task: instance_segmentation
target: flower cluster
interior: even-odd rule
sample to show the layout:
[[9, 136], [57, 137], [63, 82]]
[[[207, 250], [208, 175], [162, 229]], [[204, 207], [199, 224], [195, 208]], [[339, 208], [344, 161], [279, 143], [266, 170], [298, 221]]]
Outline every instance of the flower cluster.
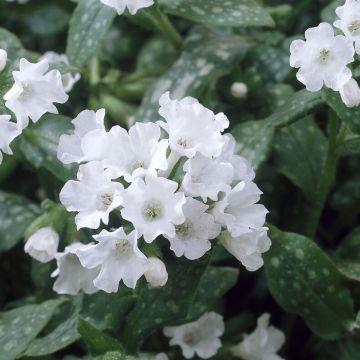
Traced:
[[321, 23], [316, 27], [308, 29], [305, 33], [305, 41], [301, 40], [297, 40], [293, 41], [290, 47], [290, 64], [292, 67], [299, 68], [297, 75], [298, 80], [303, 83], [308, 91], [316, 92], [320, 90], [324, 85], [333, 90], [340, 92], [341, 97], [346, 106], [351, 107], [360, 105], [360, 88], [356, 81], [352, 76], [352, 72], [348, 65], [355, 61], [355, 52], [360, 54], [360, 1], [356, 0], [346, 0], [345, 4], [336, 9], [336, 13], [339, 19], [334, 22], [334, 26], [342, 31], [342, 35], [336, 35], [333, 26], [327, 23]]
[[[264, 223], [267, 211], [263, 205], [257, 204], [262, 193], [253, 181], [254, 173], [249, 163], [243, 158], [235, 154], [235, 141], [230, 134], [222, 134], [230, 123], [223, 113], [215, 114], [190, 96], [179, 101], [171, 99], [168, 92], [161, 96], [159, 114], [164, 118], [156, 123], [135, 123], [128, 131], [117, 125], [107, 131], [104, 124], [105, 111], [101, 109], [97, 111], [84, 110], [73, 120], [74, 128], [73, 134], [61, 136], [58, 148], [58, 159], [66, 164], [76, 163], [80, 164], [76, 180], [67, 181], [60, 193], [60, 200], [68, 211], [76, 212], [75, 221], [78, 229], [84, 228], [97, 229], [103, 224], [108, 226], [110, 213], [116, 213], [121, 220], [121, 226], [113, 231], [103, 230], [94, 237], [95, 243], [83, 245], [70, 245], [62, 255], [57, 254], [59, 278], [66, 278], [71, 283], [75, 281], [63, 264], [71, 260], [72, 266], [84, 268], [77, 273], [84, 277], [86, 288], [78, 280], [76, 290], [89, 291], [88, 280], [92, 278], [94, 287], [107, 292], [116, 292], [121, 281], [130, 288], [134, 288], [142, 274], [152, 286], [163, 286], [167, 279], [165, 264], [157, 258], [148, 258], [138, 249], [141, 239], [150, 244], [161, 236], [169, 241], [171, 250], [179, 257], [184, 256], [190, 260], [198, 259], [211, 249], [213, 239], [218, 238], [225, 248], [232, 254], [250, 271], [255, 271], [263, 265], [261, 254], [269, 249], [270, 243]], [[54, 289], [62, 293], [75, 288], [73, 284], [68, 285], [62, 280]]]
[[[74, 75], [69, 73], [62, 76], [58, 70], [49, 70], [49, 64], [55, 62], [60, 62], [69, 63], [65, 55], [59, 55], [52, 52], [44, 54], [38, 63], [31, 63], [24, 58], [20, 60], [19, 70], [13, 72], [14, 84], [10, 90], [4, 96], [5, 106], [15, 114], [17, 123], [11, 122], [11, 115], [0, 115], [0, 164], [2, 161], [2, 153], [11, 154], [10, 144], [29, 124], [29, 119], [35, 123], [46, 113], [59, 113], [53, 103], [65, 103], [68, 99], [66, 92], [70, 91], [75, 83], [80, 77], [79, 73]], [[4, 50], [0, 49], [0, 71], [4, 70], [7, 60], [7, 54]]]
[[151, 6], [154, 4], [154, 0], [100, 0], [102, 3], [106, 5], [115, 9], [119, 15], [122, 15], [126, 9], [127, 8], [130, 13], [130, 14], [134, 15], [136, 14], [138, 10]]

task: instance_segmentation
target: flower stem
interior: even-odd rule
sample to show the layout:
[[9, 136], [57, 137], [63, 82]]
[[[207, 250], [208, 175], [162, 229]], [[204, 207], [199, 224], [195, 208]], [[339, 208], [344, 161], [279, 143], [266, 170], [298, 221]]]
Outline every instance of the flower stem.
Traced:
[[163, 34], [176, 49], [181, 48], [183, 41], [181, 36], [165, 14], [161, 12], [161, 11], [156, 3], [154, 6], [150, 7], [146, 13], [150, 19], [160, 32], [164, 33]]
[[335, 180], [338, 159], [337, 148], [338, 144], [337, 137], [337, 123], [338, 125], [336, 114], [330, 109], [328, 132], [328, 146], [326, 158], [317, 188], [316, 196], [305, 219], [305, 224], [304, 235], [313, 239], [315, 236], [316, 232], [325, 203], [327, 197]]

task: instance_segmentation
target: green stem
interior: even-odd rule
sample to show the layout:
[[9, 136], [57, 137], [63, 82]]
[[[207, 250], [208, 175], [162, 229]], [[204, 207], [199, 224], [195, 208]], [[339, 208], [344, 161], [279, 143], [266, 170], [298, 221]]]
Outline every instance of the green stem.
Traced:
[[313, 239], [315, 235], [325, 203], [327, 197], [335, 180], [338, 157], [337, 152], [337, 119], [335, 113], [331, 110], [329, 118], [328, 137], [328, 146], [326, 160], [319, 181], [315, 198], [306, 217], [304, 233], [306, 236]]
[[90, 84], [93, 86], [97, 85], [100, 81], [100, 76], [99, 61], [97, 57], [93, 57], [90, 62], [89, 66], [89, 70]]
[[169, 41], [176, 49], [181, 48], [183, 41], [181, 36], [173, 25], [165, 14], [161, 12], [158, 6], [154, 5], [154, 6], [150, 7], [146, 13], [149, 17], [153, 23], [158, 29]]

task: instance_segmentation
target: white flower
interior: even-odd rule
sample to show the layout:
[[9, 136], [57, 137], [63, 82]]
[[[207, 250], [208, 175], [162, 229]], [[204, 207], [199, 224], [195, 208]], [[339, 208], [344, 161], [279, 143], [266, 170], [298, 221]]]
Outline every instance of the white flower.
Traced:
[[217, 237], [221, 230], [221, 226], [215, 223], [213, 216], [210, 214], [206, 213], [208, 206], [199, 201], [188, 197], [184, 206], [183, 207], [183, 211], [186, 218], [185, 222], [176, 226], [176, 232], [174, 237], [164, 236], [170, 241], [170, 249], [174, 251], [175, 255], [179, 257], [183, 255], [190, 260], [194, 260], [203, 256], [212, 247], [209, 239], [213, 239]]
[[220, 338], [224, 332], [224, 324], [222, 316], [213, 312], [205, 313], [205, 314], [196, 321], [184, 325], [173, 327], [164, 327], [164, 333], [166, 336], [171, 337], [170, 346], [179, 345], [185, 358], [189, 359], [195, 356], [195, 353], [199, 358], [207, 359], [215, 355], [222, 344]]
[[149, 262], [145, 255], [139, 249], [137, 243], [137, 233], [134, 231], [127, 235], [122, 227], [117, 230], [112, 232], [104, 230], [98, 235], [94, 236], [98, 243], [78, 251], [77, 254], [81, 263], [85, 268], [94, 269], [100, 267], [100, 271], [94, 280], [94, 284], [97, 288], [109, 293], [118, 291], [119, 284], [122, 279], [126, 287], [135, 288], [138, 279], [149, 269]]
[[7, 0], [5, 1], [12, 2], [17, 2], [19, 4], [24, 4], [28, 2], [30, 0]]
[[255, 173], [251, 165], [246, 159], [239, 155], [236, 155], [236, 148], [237, 144], [236, 141], [232, 135], [228, 133], [224, 135], [226, 142], [220, 155], [217, 159], [225, 162], [229, 162], [233, 166], [234, 172], [234, 176], [233, 181], [252, 181], [255, 177]]
[[186, 200], [184, 194], [181, 192], [176, 193], [178, 185], [176, 182], [148, 174], [144, 179], [138, 178], [123, 192], [123, 200], [121, 214], [124, 219], [130, 221], [133, 225], [139, 236], [143, 235], [145, 241], [149, 243], [153, 241], [158, 235], [166, 235], [172, 237], [175, 235], [175, 226], [184, 222], [185, 218], [183, 214], [182, 208]]
[[339, 91], [341, 87], [345, 85], [352, 76], [351, 70], [346, 66], [350, 63], [354, 61], [354, 48], [350, 40], [342, 35], [334, 36], [334, 30], [330, 24], [322, 22], [319, 26], [306, 30], [305, 35], [306, 41], [300, 40], [293, 41], [290, 47], [291, 56], [290, 57], [290, 66], [301, 69], [297, 73], [298, 80], [304, 84], [308, 91], [316, 92], [321, 89], [324, 84], [335, 91]]
[[[137, 177], [144, 176], [149, 172], [155, 175], [157, 170], [166, 170], [168, 166], [166, 155], [166, 151], [168, 147], [168, 140], [160, 140], [161, 132], [160, 128], [157, 124], [151, 123], [137, 123], [130, 128], [129, 132], [119, 126], [114, 126], [108, 133], [104, 132], [93, 132], [84, 138], [83, 145], [83, 150], [86, 155], [86, 159], [96, 158], [97, 154], [102, 153], [103, 161], [103, 166], [111, 172], [113, 178], [117, 178], [123, 176], [127, 182], [131, 182]], [[101, 151], [93, 144], [104, 144], [105, 150]]]
[[344, 5], [336, 8], [336, 13], [339, 19], [334, 22], [334, 26], [342, 30], [346, 37], [355, 42], [355, 48], [356, 52], [360, 54], [360, 2], [356, 0], [346, 0]]
[[144, 360], [169, 360], [168, 356], [164, 353], [160, 353], [156, 355], [155, 356], [150, 354], [140, 353], [139, 355], [139, 359]]
[[196, 153], [200, 153], [206, 157], [219, 156], [226, 141], [221, 134], [229, 125], [229, 121], [223, 113], [215, 114], [210, 110], [201, 105], [195, 98], [187, 97], [181, 100], [171, 100], [169, 91], [161, 96], [159, 101], [160, 105], [159, 113], [167, 122], [159, 121], [158, 123], [169, 135], [169, 142], [170, 148], [179, 154], [190, 158], [194, 157]]
[[2, 162], [3, 158], [2, 151], [3, 153], [11, 155], [12, 151], [10, 147], [10, 143], [19, 135], [21, 134], [21, 130], [18, 128], [16, 124], [10, 121], [11, 117], [12, 116], [6, 115], [0, 115], [0, 165]]
[[264, 313], [261, 317], [258, 318], [257, 327], [254, 332], [249, 335], [245, 335], [244, 340], [239, 344], [231, 348], [232, 354], [237, 357], [239, 357], [244, 360], [283, 360], [283, 358], [276, 354], [285, 342], [285, 336], [282, 331], [272, 326], [269, 326], [270, 315], [268, 313]]
[[[81, 77], [80, 73], [74, 73], [69, 72], [69, 73], [62, 74], [62, 82], [64, 89], [65, 92], [70, 92], [75, 84], [79, 81]], [[60, 62], [64, 63], [68, 65], [69, 63], [68, 57], [64, 54], [59, 54], [55, 52], [51, 51], [47, 51], [49, 52], [46, 52], [41, 56], [39, 60], [46, 60], [50, 63], [48, 64]]]
[[24, 247], [25, 253], [27, 253], [35, 259], [42, 263], [46, 263], [54, 259], [57, 252], [59, 241], [59, 234], [50, 227], [46, 227], [38, 230], [28, 239]]
[[153, 5], [154, 4], [154, 0], [100, 0], [102, 3], [115, 9], [119, 15], [123, 14], [126, 8], [127, 7], [129, 11], [132, 15], [136, 14], [139, 9], [145, 8]]
[[121, 205], [122, 199], [123, 186], [119, 183], [111, 181], [109, 174], [104, 171], [100, 162], [94, 161], [80, 166], [77, 176], [79, 181], [75, 181], [71, 180], [66, 183], [60, 193], [60, 199], [62, 203], [68, 211], [78, 212], [75, 218], [75, 221], [78, 229], [85, 227], [95, 229], [99, 227], [101, 219], [107, 226], [110, 212]]
[[52, 289], [60, 294], [69, 294], [74, 295], [81, 291], [88, 294], [93, 294], [99, 290], [94, 286], [93, 281], [99, 272], [99, 268], [87, 269], [82, 266], [77, 255], [77, 252], [91, 246], [91, 244], [87, 245], [79, 243], [73, 243], [65, 248], [64, 252], [56, 254], [57, 264], [57, 269], [50, 275], [57, 278]]
[[343, 101], [346, 106], [351, 107], [357, 106], [360, 105], [360, 88], [358, 84], [355, 79], [351, 78], [340, 90], [340, 94]]
[[215, 204], [212, 212], [217, 222], [228, 229], [233, 237], [237, 237], [250, 231], [256, 229], [261, 230], [265, 222], [266, 213], [268, 212], [264, 206], [260, 204], [255, 203], [259, 201], [261, 192], [254, 182], [240, 182], [221, 200]]
[[150, 268], [144, 274], [147, 281], [152, 287], [160, 287], [164, 286], [167, 282], [168, 278], [168, 275], [165, 264], [159, 259], [154, 257], [149, 257], [151, 258], [148, 258]]
[[20, 61], [20, 70], [13, 72], [15, 83], [11, 89], [4, 96], [6, 107], [13, 111], [17, 118], [18, 123], [21, 128], [25, 128], [28, 124], [30, 118], [33, 122], [37, 122], [46, 112], [58, 114], [58, 112], [53, 103], [64, 103], [68, 100], [68, 96], [65, 92], [63, 88], [60, 71], [56, 70], [52, 70], [48, 72], [49, 64], [46, 59], [34, 64], [23, 58]]
[[237, 98], [238, 99], [243, 99], [247, 97], [248, 92], [248, 88], [246, 84], [241, 82], [236, 82], [231, 85], [230, 91], [233, 97]]
[[220, 236], [220, 240], [223, 246], [243, 264], [248, 271], [255, 271], [263, 266], [263, 260], [261, 254], [269, 250], [271, 242], [267, 235], [267, 229], [260, 230], [256, 230], [250, 231], [237, 237], [232, 237], [228, 231], [224, 231]]
[[[74, 134], [70, 135], [65, 134], [60, 137], [57, 155], [58, 159], [65, 164], [78, 163], [84, 161], [85, 156], [82, 144], [84, 139], [89, 136], [94, 132], [99, 133], [105, 133], [104, 119], [105, 115], [105, 109], [101, 109], [96, 112], [88, 110], [83, 111], [71, 122], [75, 125]], [[93, 157], [91, 159], [87, 154], [86, 160], [100, 160], [103, 158], [102, 153], [103, 144], [93, 143], [92, 146], [95, 149], [92, 151]]]
[[230, 192], [231, 186], [234, 176], [234, 169], [231, 163], [205, 157], [199, 154], [194, 157], [194, 158], [187, 160], [182, 169], [186, 172], [182, 183], [182, 187], [187, 196], [201, 197], [205, 203], [208, 198], [215, 201], [217, 201], [219, 192]]
[[0, 49], [0, 72], [1, 72], [5, 69], [7, 61], [7, 53], [4, 49]]

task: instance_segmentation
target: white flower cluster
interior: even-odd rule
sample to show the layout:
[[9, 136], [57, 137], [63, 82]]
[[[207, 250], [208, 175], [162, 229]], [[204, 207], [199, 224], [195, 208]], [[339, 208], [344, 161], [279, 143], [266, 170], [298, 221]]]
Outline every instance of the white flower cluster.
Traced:
[[[167, 279], [165, 265], [158, 259], [147, 259], [138, 247], [138, 240], [142, 237], [146, 243], [152, 243], [161, 235], [170, 241], [170, 248], [178, 257], [184, 256], [192, 261], [201, 257], [213, 246], [210, 240], [218, 237], [225, 248], [237, 258], [249, 271], [255, 271], [263, 265], [261, 254], [269, 249], [270, 243], [264, 223], [267, 211], [263, 205], [258, 204], [261, 192], [253, 181], [254, 173], [248, 162], [243, 158], [235, 154], [235, 141], [230, 135], [222, 133], [230, 124], [224, 113], [215, 114], [190, 96], [179, 101], [170, 99], [169, 92], [161, 96], [159, 113], [164, 119], [155, 123], [136, 123], [128, 131], [116, 125], [107, 131], [104, 124], [105, 111], [101, 109], [96, 112], [87, 110], [80, 113], [73, 121], [74, 134], [61, 136], [58, 148], [58, 159], [66, 164], [75, 163], [80, 164], [76, 180], [67, 181], [60, 193], [60, 200], [67, 210], [76, 213], [75, 221], [78, 229], [83, 228], [98, 229], [102, 223], [108, 225], [110, 212], [116, 212], [122, 218], [122, 227], [112, 232], [104, 230], [94, 237], [96, 243], [66, 250], [78, 257], [77, 264], [92, 271], [93, 283], [96, 288], [109, 292], [116, 292], [122, 279], [126, 286], [134, 288], [138, 279], [143, 275], [154, 286], [163, 286]], [[162, 137], [162, 128], [166, 136]]]
[[[166, 336], [171, 338], [170, 345], [175, 346], [177, 345], [181, 347], [182, 353], [186, 359], [190, 359], [196, 355], [200, 358], [207, 359], [215, 355], [222, 346], [220, 338], [224, 334], [225, 326], [222, 316], [213, 312], [205, 314], [196, 321], [179, 326], [173, 327], [165, 327], [163, 332]], [[269, 325], [270, 314], [265, 313], [258, 318], [257, 327], [253, 333], [244, 335], [243, 341], [237, 345], [230, 348], [231, 352], [234, 357], [238, 357], [244, 360], [284, 360], [277, 353], [285, 342], [285, 337], [282, 331]]]
[[290, 47], [290, 64], [292, 67], [299, 68], [297, 75], [298, 80], [303, 83], [308, 91], [316, 92], [320, 90], [324, 85], [335, 91], [339, 91], [342, 99], [346, 106], [351, 107], [360, 105], [360, 88], [355, 79], [352, 78], [352, 72], [348, 65], [354, 61], [355, 52], [360, 54], [360, 0], [346, 0], [345, 4], [336, 9], [336, 13], [339, 19], [334, 22], [334, 26], [342, 31], [343, 35], [335, 35], [334, 29], [329, 23], [321, 23], [317, 27], [306, 29], [305, 36], [306, 41], [300, 40], [293, 41]]
[[116, 10], [119, 15], [122, 15], [126, 9], [127, 8], [130, 13], [130, 14], [135, 15], [140, 8], [145, 8], [153, 5], [154, 4], [154, 0], [100, 0], [103, 4], [113, 8]]
[[[19, 71], [13, 71], [13, 77], [15, 82], [11, 89], [4, 96], [5, 106], [15, 114], [18, 123], [11, 122], [11, 115], [0, 115], [0, 165], [3, 157], [1, 153], [11, 154], [10, 143], [29, 125], [29, 119], [36, 123], [45, 113], [59, 113], [53, 103], [65, 103], [68, 99], [66, 92], [70, 91], [75, 83], [80, 79], [79, 73], [74, 75], [70, 73], [62, 75], [58, 70], [53, 70], [49, 71], [49, 64], [55, 62], [61, 62], [68, 63], [67, 56], [49, 52], [43, 55], [38, 63], [30, 63], [24, 58], [20, 60], [20, 66]], [[7, 60], [7, 54], [4, 50], [0, 49], [0, 72], [5, 68]]]

